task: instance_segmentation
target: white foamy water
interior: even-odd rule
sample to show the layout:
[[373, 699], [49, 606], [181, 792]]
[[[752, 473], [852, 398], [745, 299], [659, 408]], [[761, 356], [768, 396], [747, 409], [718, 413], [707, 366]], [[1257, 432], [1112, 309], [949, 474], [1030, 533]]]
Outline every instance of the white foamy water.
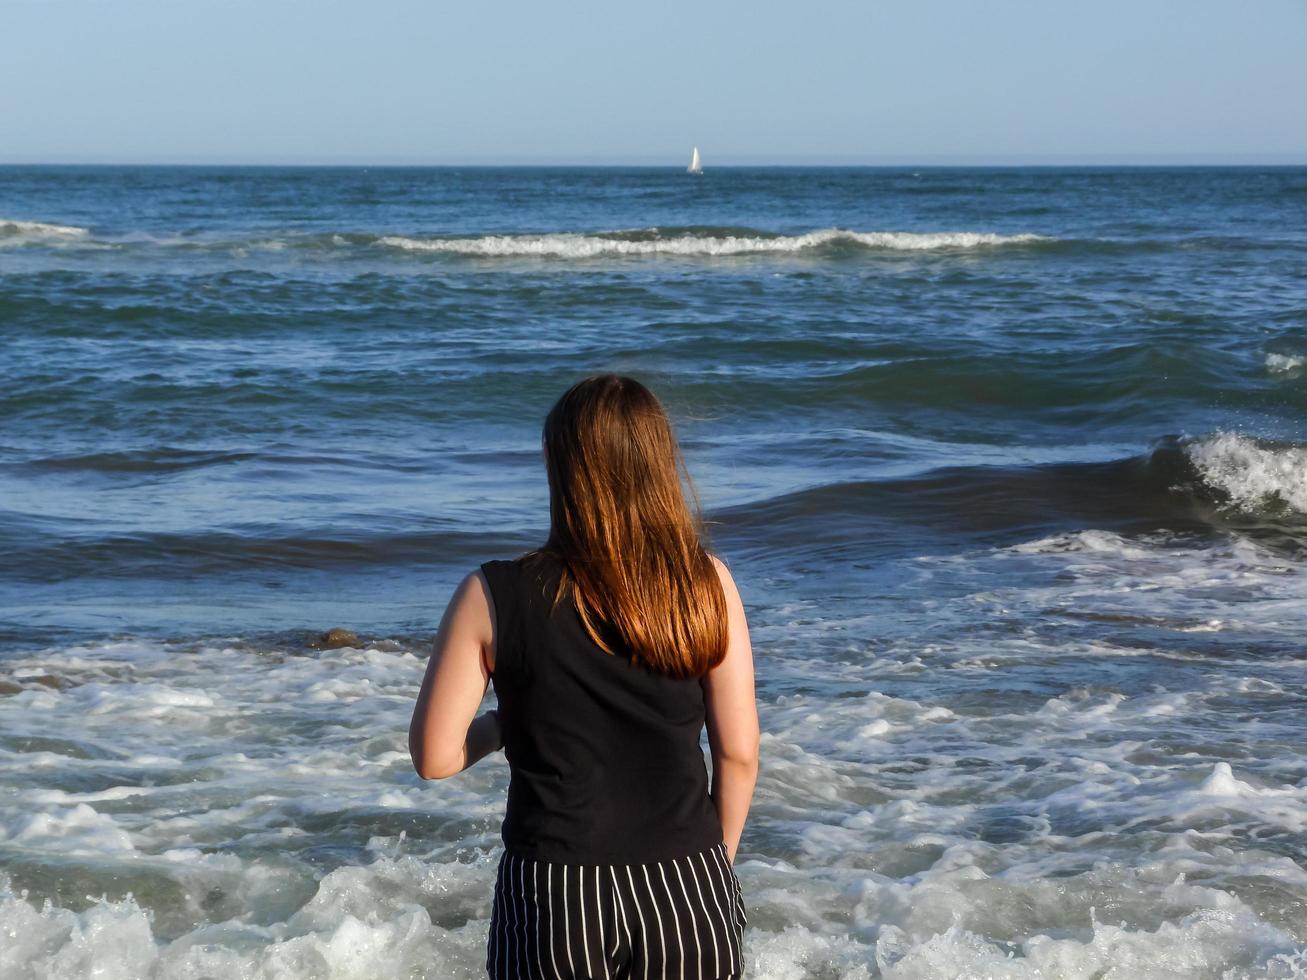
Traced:
[[76, 226], [70, 226], [30, 221], [0, 219], [0, 235], [18, 235], [60, 237], [83, 237], [89, 234], [88, 229]]
[[1275, 353], [1267, 353], [1265, 357], [1265, 364], [1268, 371], [1273, 374], [1285, 374], [1295, 372], [1307, 364], [1307, 356], [1301, 355], [1290, 355]]
[[793, 236], [688, 235], [672, 237], [622, 238], [618, 232], [611, 235], [569, 233], [443, 238], [380, 237], [378, 244], [397, 249], [487, 257], [523, 257], [584, 258], [641, 255], [720, 256], [775, 253], [797, 253], [834, 245], [860, 246], [869, 249], [899, 251], [922, 251], [975, 248], [1029, 243], [1049, 240], [1036, 234], [1007, 235], [977, 232], [860, 232], [837, 229], [824, 229]]
[[1188, 455], [1206, 482], [1224, 492], [1234, 506], [1254, 510], [1272, 506], [1285, 506], [1300, 513], [1307, 513], [1307, 449], [1290, 446], [1268, 447], [1238, 433], [1217, 433], [1188, 446]]
[[85, 240], [89, 235], [89, 230], [82, 227], [22, 220], [0, 218], [0, 247], [46, 242], [55, 243]]
[[655, 255], [695, 257], [796, 254], [840, 247], [881, 251], [954, 251], [1026, 244], [1053, 240], [1037, 234], [1005, 234], [965, 231], [943, 232], [861, 232], [832, 228], [797, 235], [664, 233], [655, 228], [603, 233], [556, 232], [552, 233], [418, 238], [394, 235], [322, 234], [289, 230], [278, 236], [237, 239], [211, 235], [136, 232], [93, 236], [87, 228], [27, 221], [0, 221], [0, 246], [59, 244], [98, 250], [127, 248], [174, 250], [228, 254], [241, 258], [253, 251], [268, 253], [291, 251], [327, 256], [380, 246], [395, 253], [414, 252], [488, 258], [505, 257], [573, 259]]
[[[1307, 839], [1307, 728], [1302, 721], [1301, 624], [1307, 616], [1307, 587], [1301, 566], [1237, 536], [1215, 542], [1165, 534], [1132, 537], [1089, 529], [1005, 548], [902, 561], [891, 605], [874, 595], [751, 604], [761, 687], [763, 766], [754, 810], [737, 866], [750, 912], [748, 975], [761, 978], [851, 977], [1187, 980], [1307, 976], [1307, 873], [1296, 859]], [[500, 757], [448, 781], [421, 783], [407, 759], [406, 728], [425, 661], [411, 642], [380, 640], [358, 649], [312, 652], [260, 643], [124, 641], [21, 652], [0, 662], [0, 918], [10, 937], [0, 948], [0, 976], [263, 977], [480, 977], [507, 773]]]

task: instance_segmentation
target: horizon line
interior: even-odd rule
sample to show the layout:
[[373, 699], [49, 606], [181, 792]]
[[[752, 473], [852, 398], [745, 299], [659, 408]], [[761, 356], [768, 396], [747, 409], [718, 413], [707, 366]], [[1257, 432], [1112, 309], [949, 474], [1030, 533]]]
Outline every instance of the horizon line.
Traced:
[[[708, 165], [703, 170], [751, 169], [946, 168], [1066, 168], [1089, 167], [1157, 168], [1174, 167], [1286, 167], [1307, 166], [1307, 153], [1237, 154], [1224, 155], [1204, 154], [1118, 156], [1106, 154], [1100, 156], [1040, 155], [1005, 157], [930, 156], [916, 157], [790, 159], [764, 162], [744, 156]], [[649, 169], [685, 170], [684, 164], [644, 158], [589, 160], [538, 158], [504, 158], [497, 160], [458, 160], [374, 159], [348, 158], [337, 160], [286, 157], [261, 159], [184, 158], [136, 159], [20, 159], [0, 160], [0, 167], [142, 167], [341, 168], [447, 169], [454, 168], [526, 168]]]

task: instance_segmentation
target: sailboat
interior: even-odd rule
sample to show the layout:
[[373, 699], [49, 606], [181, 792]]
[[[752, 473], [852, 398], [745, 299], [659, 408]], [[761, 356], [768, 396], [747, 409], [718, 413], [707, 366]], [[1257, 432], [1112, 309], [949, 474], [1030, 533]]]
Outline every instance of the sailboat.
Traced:
[[699, 152], [696, 145], [693, 149], [691, 161], [689, 166], [686, 172], [693, 174], [702, 174], [702, 169]]

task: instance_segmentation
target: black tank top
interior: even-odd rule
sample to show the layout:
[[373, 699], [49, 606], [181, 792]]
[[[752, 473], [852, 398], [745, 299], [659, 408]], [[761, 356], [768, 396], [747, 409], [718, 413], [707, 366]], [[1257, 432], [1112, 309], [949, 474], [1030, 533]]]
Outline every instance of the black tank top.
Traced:
[[551, 556], [531, 553], [514, 560], [481, 564], [494, 601], [496, 645], [492, 682], [497, 695], [510, 781], [502, 835], [506, 850], [523, 857], [566, 863], [619, 864], [652, 863], [703, 850], [722, 843], [721, 825], [711, 798], [700, 737], [705, 721], [704, 693], [698, 679], [676, 679], [651, 670], [619, 647], [612, 656], [588, 638], [574, 603], [566, 597], [550, 612], [562, 565]]

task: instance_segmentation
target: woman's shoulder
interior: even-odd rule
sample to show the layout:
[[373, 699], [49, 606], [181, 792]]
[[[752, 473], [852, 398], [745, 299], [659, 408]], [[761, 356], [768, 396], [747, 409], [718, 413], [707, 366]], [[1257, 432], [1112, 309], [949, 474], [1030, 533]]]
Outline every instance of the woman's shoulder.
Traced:
[[546, 552], [535, 549], [506, 558], [490, 559], [480, 564], [479, 569], [493, 590], [511, 588], [520, 589], [528, 583], [541, 583], [549, 580], [558, 571], [558, 561]]
[[706, 552], [718, 575], [722, 582], [724, 587], [730, 588], [734, 588], [734, 580], [728, 564], [725, 560], [718, 555], [712, 552]]
[[520, 552], [510, 557], [488, 559], [480, 564], [480, 568], [485, 570], [488, 566], [500, 569], [509, 570], [522, 570], [542, 563], [548, 560], [548, 556], [536, 548], [528, 551]]

